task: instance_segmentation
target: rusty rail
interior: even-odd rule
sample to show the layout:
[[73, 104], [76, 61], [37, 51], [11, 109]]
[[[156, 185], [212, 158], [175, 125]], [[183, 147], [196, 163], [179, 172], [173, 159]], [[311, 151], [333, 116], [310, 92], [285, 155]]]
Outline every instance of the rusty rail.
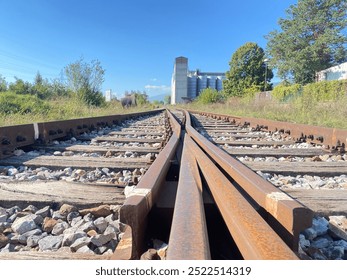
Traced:
[[294, 251], [298, 251], [298, 245], [299, 235], [302, 230], [311, 226], [313, 212], [281, 191], [241, 163], [213, 144], [200, 134], [192, 127], [189, 113], [185, 111], [186, 117], [186, 131], [201, 148], [206, 153], [224, 170], [229, 174], [232, 178], [244, 191], [249, 198], [255, 201], [260, 211], [265, 212], [264, 215], [267, 221], [283, 238], [287, 245], [291, 247]]
[[196, 158], [213, 197], [234, 240], [244, 259], [274, 260], [285, 259], [297, 259], [297, 257], [293, 252], [256, 211], [247, 200], [224, 175], [218, 168], [198, 146], [194, 141], [189, 138], [186, 142], [188, 146], [189, 151], [194, 154]]
[[209, 243], [202, 194], [202, 185], [196, 161], [188, 146], [188, 141], [191, 141], [189, 136], [185, 135], [183, 149], [180, 172], [177, 192], [172, 224], [170, 233], [169, 246], [167, 255], [167, 259], [171, 260], [198, 259], [210, 259]]
[[127, 198], [120, 211], [120, 221], [130, 226], [132, 230], [132, 252], [131, 259], [138, 259], [144, 251], [144, 241], [147, 224], [147, 216], [156, 201], [158, 197], [159, 191], [165, 179], [166, 174], [169, 168], [179, 142], [181, 132], [181, 128], [179, 124], [169, 111], [167, 111], [173, 131], [173, 133], [168, 142], [140, 181], [136, 188], [131, 196]]
[[22, 125], [0, 127], [0, 159], [12, 156], [15, 150], [21, 147], [32, 145], [38, 142], [41, 143], [48, 143], [53, 140], [69, 136], [71, 137], [80, 135], [100, 127], [111, 126], [109, 125], [117, 124], [124, 120], [142, 115], [150, 115], [161, 111], [164, 109], [152, 110], [154, 111], [140, 112], [120, 115], [116, 115], [97, 117], [75, 119], [71, 120], [57, 121], [44, 122]]
[[[204, 207], [203, 192], [202, 174], [207, 185], [231, 235], [245, 259], [297, 259], [298, 241], [300, 232], [311, 225], [313, 212], [287, 195], [206, 139], [193, 128], [189, 113], [184, 111], [186, 133], [184, 139], [177, 193], [169, 241], [167, 259], [210, 259], [211, 255]], [[138, 259], [145, 250], [145, 237], [150, 211], [158, 200], [165, 178], [175, 154], [181, 138], [181, 126], [172, 114], [166, 110], [173, 133], [165, 146], [138, 184], [131, 196], [127, 198], [120, 211], [120, 221], [127, 226], [123, 237], [111, 259]], [[65, 121], [33, 124], [19, 126], [15, 129], [8, 127], [0, 127], [0, 158], [10, 156], [16, 148], [36, 143], [37, 141], [48, 142], [61, 137], [78, 135], [95, 128], [117, 123], [125, 119], [144, 114], [144, 113], [121, 115]], [[341, 137], [346, 137], [339, 132], [333, 136], [325, 136], [317, 140], [336, 142], [340, 148], [344, 148], [345, 143]], [[248, 122], [241, 118], [223, 115], [214, 115], [215, 118], [228, 120], [229, 122], [243, 124]], [[259, 129], [273, 127], [259, 122], [256, 125]], [[300, 139], [315, 139], [316, 135], [308, 137], [301, 132]], [[295, 127], [286, 132], [297, 135]], [[282, 126], [276, 126], [274, 130], [283, 130]], [[161, 110], [145, 112], [151, 114]], [[202, 114], [212, 116], [208, 113]]]
[[323, 144], [327, 146], [327, 148], [335, 150], [336, 149], [342, 151], [342, 152], [346, 150], [347, 142], [347, 130], [332, 128], [301, 124], [270, 120], [258, 118], [245, 117], [233, 116], [208, 112], [202, 112], [191, 110], [188, 111], [191, 113], [195, 113], [211, 117], [217, 119], [221, 119], [237, 124], [245, 124], [249, 125], [254, 128], [262, 129], [266, 129], [268, 131], [279, 131], [291, 136], [293, 140], [301, 141], [318, 144]]

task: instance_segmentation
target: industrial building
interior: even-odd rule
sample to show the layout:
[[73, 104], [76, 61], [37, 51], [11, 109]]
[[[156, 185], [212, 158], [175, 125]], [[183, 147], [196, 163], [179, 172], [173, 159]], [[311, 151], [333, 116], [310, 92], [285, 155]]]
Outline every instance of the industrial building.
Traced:
[[220, 91], [223, 89], [223, 85], [222, 81], [226, 78], [224, 72], [202, 72], [198, 70], [193, 71], [189, 71], [188, 66], [188, 59], [184, 57], [177, 57], [175, 60], [171, 86], [171, 104], [184, 103], [191, 101], [197, 97], [201, 91], [207, 88], [211, 88]]

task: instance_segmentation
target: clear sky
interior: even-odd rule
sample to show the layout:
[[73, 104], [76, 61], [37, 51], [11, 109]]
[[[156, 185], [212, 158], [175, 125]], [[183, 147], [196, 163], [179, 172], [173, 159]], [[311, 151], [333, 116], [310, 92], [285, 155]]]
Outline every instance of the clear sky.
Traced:
[[278, 19], [285, 16], [285, 10], [297, 1], [291, 0], [161, 0], [0, 0], [0, 73], [9, 82], [14, 82], [14, 76], [32, 82], [37, 72], [47, 79], [59, 78], [64, 67], [82, 57], [88, 62], [97, 58], [106, 71], [103, 91], [110, 88], [120, 96], [127, 90], [145, 90], [151, 97], [170, 93], [170, 88], [174, 59], [179, 56], [187, 56], [189, 68], [193, 70], [198, 68], [203, 71], [223, 72], [228, 70], [228, 63], [233, 53], [246, 42], [255, 42], [265, 49], [267, 40], [263, 36], [278, 28]]

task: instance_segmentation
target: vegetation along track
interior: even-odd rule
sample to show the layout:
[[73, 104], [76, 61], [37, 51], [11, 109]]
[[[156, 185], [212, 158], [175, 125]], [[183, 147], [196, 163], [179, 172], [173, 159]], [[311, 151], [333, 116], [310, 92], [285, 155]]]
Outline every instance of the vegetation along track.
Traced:
[[345, 148], [347, 137], [347, 131], [255, 119], [248, 119], [200, 112], [172, 111], [159, 111], [137, 114], [32, 125], [31, 127], [1, 128], [1, 207], [1, 258], [40, 258], [165, 259], [346, 259], [347, 244], [346, 231], [347, 170]]

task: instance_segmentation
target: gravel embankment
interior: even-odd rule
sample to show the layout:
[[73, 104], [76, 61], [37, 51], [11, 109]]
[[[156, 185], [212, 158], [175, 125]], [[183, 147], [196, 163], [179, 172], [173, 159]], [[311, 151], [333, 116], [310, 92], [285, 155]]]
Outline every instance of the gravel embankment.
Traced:
[[112, 254], [122, 236], [123, 225], [118, 221], [119, 206], [109, 205], [101, 205], [95, 208], [79, 209], [71, 205], [63, 204], [60, 209], [55, 211], [49, 206], [39, 209], [32, 205], [22, 209], [16, 206], [7, 209], [0, 207], [0, 252], [43, 251], [55, 251], [65, 253], [71, 253], [75, 252], [101, 255], [106, 254]]

